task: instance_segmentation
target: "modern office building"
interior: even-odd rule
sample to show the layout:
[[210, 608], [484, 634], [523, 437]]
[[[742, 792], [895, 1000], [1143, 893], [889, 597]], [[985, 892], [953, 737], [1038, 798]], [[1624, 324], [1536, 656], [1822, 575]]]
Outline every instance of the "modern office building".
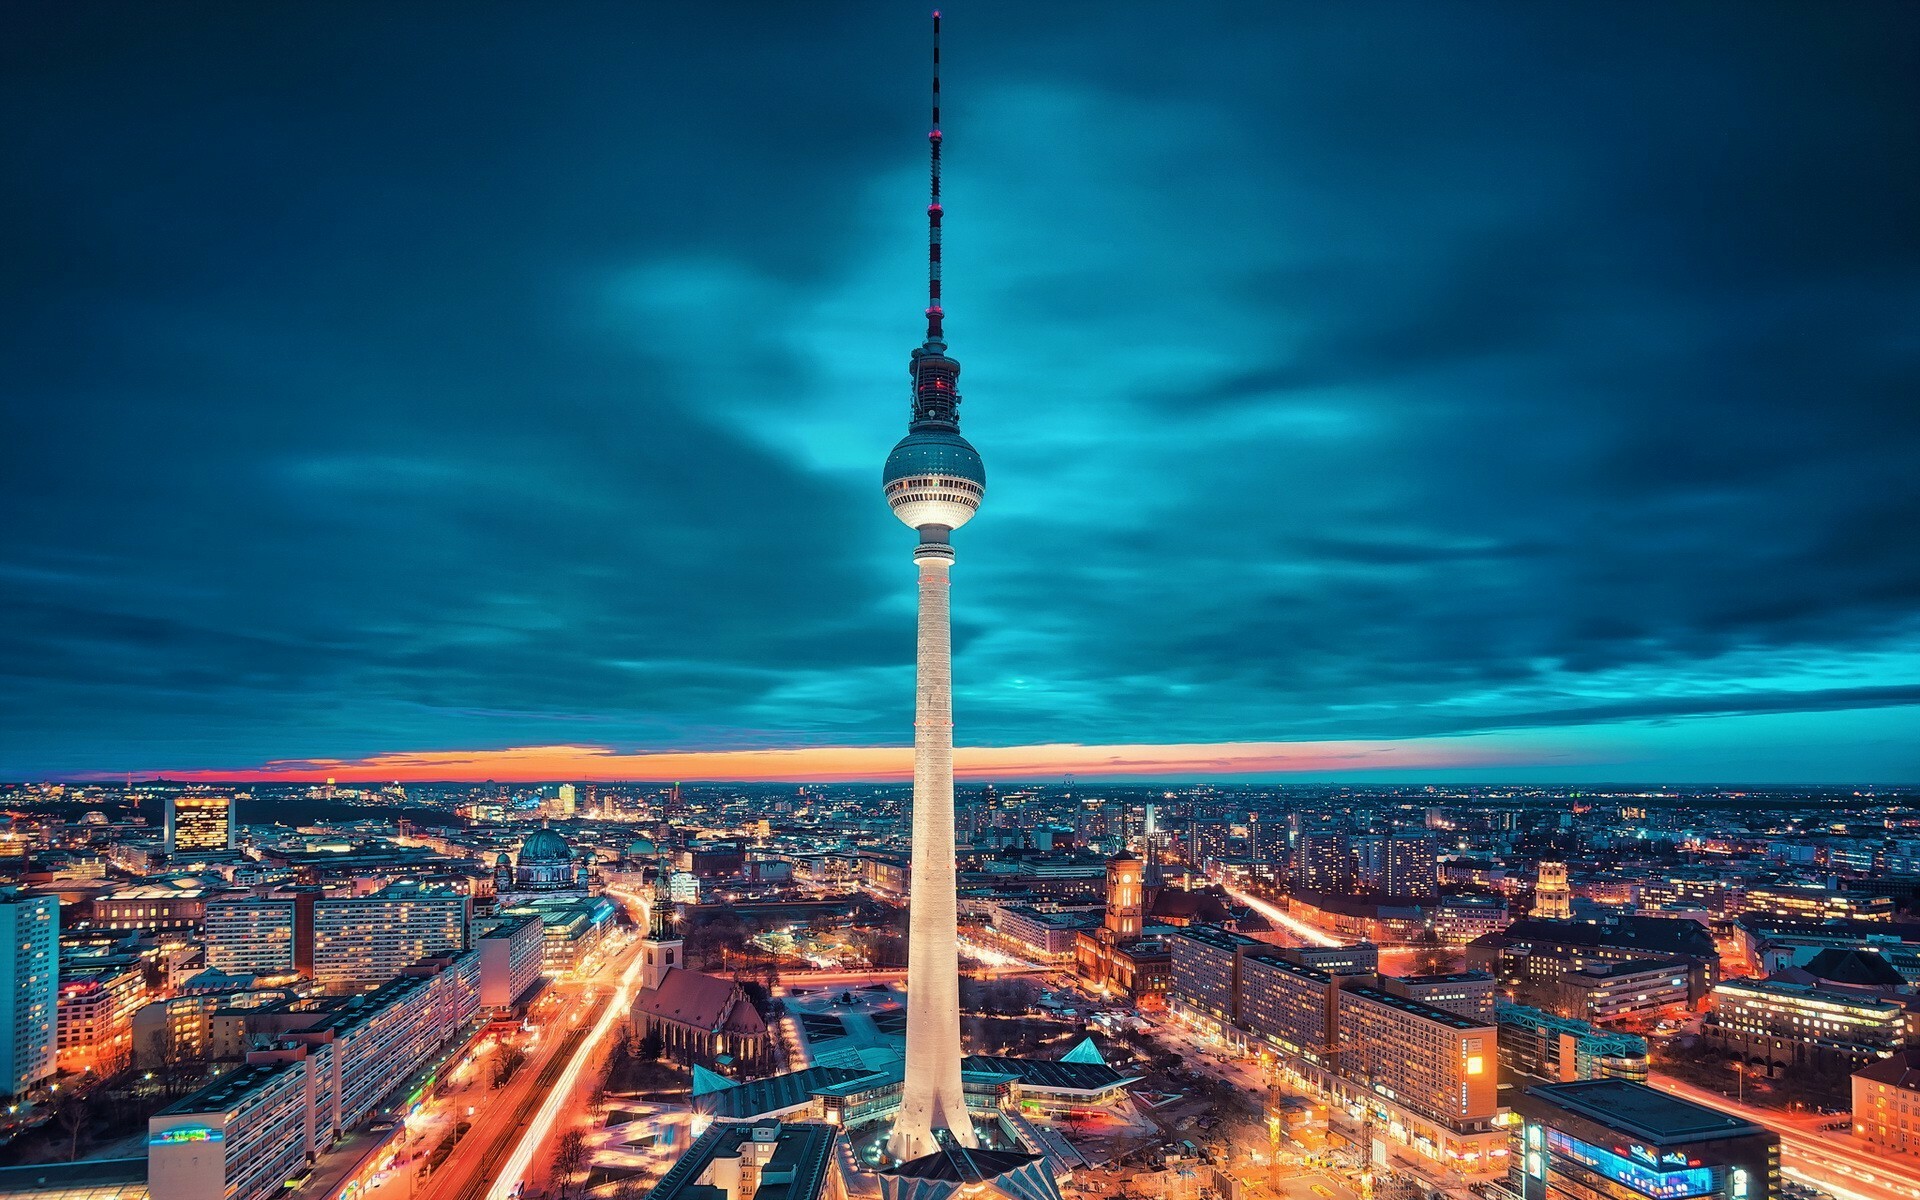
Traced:
[[324, 897], [314, 907], [313, 979], [332, 994], [362, 991], [389, 982], [409, 966], [425, 958], [457, 952], [464, 949], [472, 899], [466, 893], [421, 887], [410, 884], [394, 884], [364, 897]]
[[1782, 979], [1739, 979], [1722, 982], [1713, 991], [1713, 1005], [1700, 1030], [1707, 1043], [1745, 1056], [1750, 1063], [1765, 1064], [1768, 1075], [1796, 1066], [1856, 1071], [1899, 1050], [1906, 1043], [1907, 1005], [1893, 996]]
[[1381, 976], [1380, 986], [1383, 991], [1461, 1016], [1491, 1023], [1494, 1015], [1496, 981], [1491, 974], [1478, 971], [1404, 976]]
[[1510, 1127], [1509, 1185], [1524, 1200], [1592, 1200], [1596, 1197], [1645, 1197], [1651, 1200], [1773, 1200], [1780, 1186], [1778, 1135], [1739, 1117], [1663, 1093], [1643, 1084], [1613, 1079], [1521, 1086], [1510, 1104], [1517, 1119]]
[[1562, 1017], [1540, 1009], [1501, 1001], [1494, 1004], [1501, 1068], [1510, 1077], [1527, 1076], [1554, 1082], [1615, 1078], [1645, 1083], [1648, 1073], [1648, 1044], [1643, 1037], [1600, 1029], [1588, 1022]]
[[1030, 905], [1011, 903], [993, 904], [991, 920], [995, 932], [1019, 946], [1023, 954], [1050, 963], [1060, 964], [1075, 961], [1076, 937], [1083, 932], [1091, 933], [1096, 922], [1094, 918], [1083, 912], [1043, 911]]
[[1564, 972], [1619, 961], [1681, 960], [1687, 964], [1688, 1005], [1703, 1005], [1719, 975], [1719, 953], [1710, 931], [1694, 920], [1621, 914], [1598, 921], [1559, 920], [1527, 917], [1514, 921], [1504, 930], [1478, 938], [1467, 946], [1467, 967], [1490, 971], [1508, 988], [1530, 984], [1552, 988]]
[[1743, 910], [1770, 916], [1811, 921], [1848, 920], [1892, 923], [1897, 909], [1893, 896], [1842, 890], [1815, 883], [1774, 883], [1750, 885], [1744, 890]]
[[16, 888], [0, 889], [0, 1093], [18, 1096], [52, 1077], [57, 1069], [57, 1024], [59, 984], [59, 901], [54, 895], [32, 896]]
[[1688, 964], [1682, 960], [1653, 959], [1598, 963], [1567, 971], [1560, 977], [1558, 1011], [1568, 1017], [1603, 1024], [1654, 1017], [1664, 1009], [1685, 1009], [1689, 999]]
[[92, 906], [94, 927], [111, 930], [140, 930], [161, 931], [198, 929], [204, 918], [207, 892], [197, 881], [184, 878], [178, 881], [135, 884], [96, 896]]
[[1500, 932], [1510, 921], [1506, 898], [1498, 895], [1469, 893], [1442, 896], [1435, 907], [1433, 925], [1435, 935], [1442, 941], [1452, 945], [1464, 944], [1484, 935]]
[[164, 849], [168, 856], [191, 851], [213, 851], [233, 849], [238, 843], [237, 802], [233, 797], [196, 794], [186, 794], [167, 797], [164, 820]]

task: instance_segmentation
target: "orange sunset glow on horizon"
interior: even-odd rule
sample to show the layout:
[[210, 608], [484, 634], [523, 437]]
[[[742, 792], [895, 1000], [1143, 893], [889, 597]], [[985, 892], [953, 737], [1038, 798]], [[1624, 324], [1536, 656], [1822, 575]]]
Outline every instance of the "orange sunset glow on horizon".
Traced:
[[[563, 779], [590, 781], [675, 780], [832, 782], [905, 780], [913, 776], [911, 746], [831, 746], [689, 751], [624, 751], [593, 744], [560, 744], [477, 750], [390, 752], [357, 759], [276, 760], [252, 767], [159, 770], [155, 773], [181, 781], [259, 781], [420, 782], [469, 779], [526, 782]], [[1086, 778], [1330, 774], [1448, 769], [1511, 765], [1516, 757], [1512, 749], [1486, 739], [1460, 737], [1422, 740], [1086, 745], [1064, 743], [1013, 747], [967, 747], [956, 750], [956, 774], [962, 777], [1012, 779], [1074, 775]]]

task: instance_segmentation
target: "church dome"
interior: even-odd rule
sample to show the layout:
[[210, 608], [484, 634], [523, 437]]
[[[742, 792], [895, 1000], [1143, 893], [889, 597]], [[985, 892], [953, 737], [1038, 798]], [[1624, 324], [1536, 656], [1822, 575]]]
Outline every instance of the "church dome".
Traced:
[[572, 859], [572, 853], [563, 838], [551, 830], [542, 828], [533, 832], [524, 839], [516, 859], [517, 863], [548, 862], [564, 862]]

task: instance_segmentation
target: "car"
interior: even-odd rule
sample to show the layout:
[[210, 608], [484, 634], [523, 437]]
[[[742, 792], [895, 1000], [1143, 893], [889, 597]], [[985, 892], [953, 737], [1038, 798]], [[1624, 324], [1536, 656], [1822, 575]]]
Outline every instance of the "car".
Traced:
[[1324, 1200], [1330, 1200], [1333, 1195], [1332, 1191], [1323, 1185], [1319, 1184], [1312, 1184], [1310, 1190], [1320, 1197]]

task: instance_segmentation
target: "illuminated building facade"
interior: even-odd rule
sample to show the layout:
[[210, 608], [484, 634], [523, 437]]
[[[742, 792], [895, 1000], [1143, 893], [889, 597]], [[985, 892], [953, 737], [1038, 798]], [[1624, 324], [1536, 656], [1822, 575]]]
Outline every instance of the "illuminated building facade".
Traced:
[[1494, 1015], [1496, 980], [1486, 972], [1470, 971], [1435, 974], [1381, 977], [1381, 987], [1389, 993], [1462, 1016], [1490, 1022]]
[[61, 980], [57, 1005], [57, 1065], [61, 1072], [111, 1074], [126, 1064], [132, 1053], [132, 1017], [148, 998], [144, 971], [138, 962], [127, 962], [72, 972]]
[[1644, 1083], [1648, 1075], [1648, 1045], [1646, 1039], [1635, 1035], [1598, 1029], [1589, 1022], [1558, 1016], [1537, 1008], [1498, 1001], [1495, 1008], [1502, 1068], [1508, 1072], [1555, 1082], [1615, 1078]]
[[472, 900], [466, 893], [395, 884], [365, 897], [331, 897], [317, 900], [314, 911], [313, 976], [316, 983], [332, 993], [357, 992], [386, 983], [423, 958], [458, 952], [464, 948]]
[[233, 849], [237, 844], [236, 800], [232, 797], [189, 794], [168, 797], [165, 810], [164, 845], [168, 856], [191, 851], [212, 851]]
[[1743, 1055], [1752, 1064], [1764, 1064], [1769, 1075], [1796, 1065], [1855, 1071], [1902, 1048], [1907, 1038], [1907, 1008], [1901, 1000], [1884, 995], [1796, 981], [1769, 979], [1736, 979], [1720, 983], [1713, 991], [1713, 1007], [1702, 1025], [1702, 1035], [1709, 1044]]
[[1571, 905], [1572, 895], [1566, 863], [1553, 861], [1542, 861], [1538, 866], [1534, 896], [1533, 916], [1550, 920], [1567, 920], [1572, 916]]
[[57, 896], [30, 896], [16, 889], [0, 889], [0, 1093], [18, 1096], [53, 1076], [57, 1068], [57, 1023], [59, 986], [59, 906]]
[[1853, 1129], [1856, 1136], [1869, 1145], [1886, 1152], [1909, 1153], [1920, 1151], [1920, 1050], [1902, 1049], [1891, 1056], [1873, 1063], [1854, 1074], [1851, 1081]]
[[1623, 1080], [1605, 1079], [1520, 1087], [1511, 1105], [1518, 1119], [1510, 1127], [1509, 1187], [1524, 1200], [1594, 1200], [1597, 1196], [1622, 1200], [1771, 1200], [1779, 1192], [1779, 1136], [1737, 1116]]
[[271, 898], [243, 895], [211, 898], [205, 905], [204, 938], [207, 965], [226, 973], [274, 977], [295, 974], [296, 925], [298, 914], [293, 898]]

